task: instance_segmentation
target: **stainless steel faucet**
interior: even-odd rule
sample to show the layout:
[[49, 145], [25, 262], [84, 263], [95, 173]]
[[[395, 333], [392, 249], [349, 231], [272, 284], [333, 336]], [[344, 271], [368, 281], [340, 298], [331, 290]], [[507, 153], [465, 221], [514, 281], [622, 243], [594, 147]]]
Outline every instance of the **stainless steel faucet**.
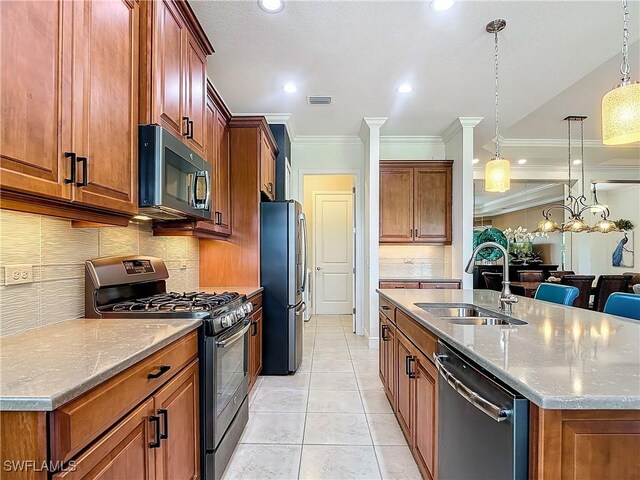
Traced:
[[495, 242], [485, 242], [480, 244], [475, 248], [469, 261], [465, 269], [466, 273], [473, 273], [474, 261], [479, 251], [485, 248], [492, 247], [499, 249], [502, 253], [504, 259], [503, 264], [503, 285], [499, 300], [499, 310], [510, 316], [512, 309], [512, 304], [517, 303], [519, 298], [510, 292], [509, 269], [509, 260], [507, 250], [501, 245]]

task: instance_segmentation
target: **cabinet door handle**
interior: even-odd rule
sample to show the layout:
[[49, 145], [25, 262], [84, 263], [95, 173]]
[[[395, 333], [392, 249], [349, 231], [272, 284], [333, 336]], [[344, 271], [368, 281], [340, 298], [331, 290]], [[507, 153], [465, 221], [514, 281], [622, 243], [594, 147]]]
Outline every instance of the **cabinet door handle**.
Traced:
[[273, 193], [273, 183], [271, 182], [269, 182], [269, 189], [268, 187], [269, 193]]
[[408, 354], [405, 358], [405, 369], [406, 375], [410, 378], [416, 378], [415, 374], [411, 369], [411, 362], [415, 361], [414, 357]]
[[387, 330], [388, 332], [388, 326], [384, 324], [381, 326], [382, 332], [381, 331], [382, 336], [382, 340], [384, 341], [388, 341]]
[[253, 332], [252, 330], [251, 336], [257, 336], [257, 330], [258, 322], [254, 322], [256, 321], [252, 322]]
[[76, 183], [76, 186], [81, 187], [87, 186], [88, 182], [87, 174], [88, 176], [87, 168], [87, 164], [88, 160], [87, 157], [77, 157], [77, 162], [82, 164], [82, 181]]
[[193, 138], [193, 121], [189, 119], [188, 122], [187, 134], [186, 138], [191, 139]]
[[151, 423], [155, 423], [155, 430], [156, 440], [149, 443], [149, 447], [152, 448], [159, 448], [160, 446], [161, 439], [160, 428], [160, 417], [158, 416], [151, 416], [150, 415], [149, 420]]
[[65, 178], [65, 184], [76, 183], [76, 154], [73, 152], [65, 152], [64, 154], [65, 158], [70, 158], [71, 160], [70, 171], [71, 178]]
[[414, 238], [418, 238], [418, 228], [415, 228], [414, 231]]
[[150, 372], [147, 376], [148, 379], [154, 379], [158, 378], [163, 375], [168, 371], [170, 370], [171, 366], [167, 365], [161, 365], [158, 370], [157, 372]]
[[158, 412], [159, 416], [163, 416], [163, 431], [158, 434], [159, 441], [163, 439], [167, 439], [168, 437], [168, 410], [166, 409], [159, 409]]
[[390, 307], [387, 305], [381, 305], [382, 310], [388, 311], [389, 309], [390, 311]]
[[410, 228], [410, 235], [413, 240], [414, 237], [414, 229], [412, 228]]
[[186, 132], [184, 131], [183, 130], [182, 135], [188, 137], [189, 133], [189, 117], [185, 116], [181, 118], [183, 119], [182, 120], [186, 126]]

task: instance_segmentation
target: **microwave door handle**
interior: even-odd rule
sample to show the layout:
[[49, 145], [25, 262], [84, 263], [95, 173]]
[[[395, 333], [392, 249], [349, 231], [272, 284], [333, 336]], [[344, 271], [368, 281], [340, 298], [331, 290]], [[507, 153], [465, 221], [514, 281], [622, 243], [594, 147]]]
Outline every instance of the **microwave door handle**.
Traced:
[[206, 195], [204, 207], [203, 209], [205, 210], [209, 210], [210, 206], [211, 194], [211, 178], [208, 171], [206, 169], [204, 172], [206, 187]]
[[189, 202], [191, 207], [195, 209], [197, 208], [196, 188], [197, 184], [198, 172], [196, 171], [195, 173], [191, 174], [191, 191], [190, 200]]

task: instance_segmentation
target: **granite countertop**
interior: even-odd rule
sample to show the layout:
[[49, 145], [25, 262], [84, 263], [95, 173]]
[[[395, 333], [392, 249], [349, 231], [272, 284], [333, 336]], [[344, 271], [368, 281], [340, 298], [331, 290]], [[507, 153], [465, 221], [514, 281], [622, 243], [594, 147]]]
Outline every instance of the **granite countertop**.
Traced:
[[513, 307], [512, 317], [528, 322], [528, 325], [490, 326], [476, 326], [456, 325], [429, 314], [414, 303], [469, 303], [498, 312], [499, 292], [483, 290], [378, 290], [378, 292], [433, 333], [480, 365], [540, 407], [548, 409], [640, 409], [640, 322], [610, 315], [521, 297]]
[[381, 282], [411, 282], [434, 283], [444, 283], [461, 282], [461, 279], [455, 278], [436, 278], [414, 277], [401, 276], [397, 277], [386, 277], [378, 279]]
[[202, 321], [189, 319], [89, 319], [79, 318], [0, 338], [0, 411], [51, 411], [84, 393], [199, 327]]
[[207, 293], [212, 293], [216, 292], [219, 293], [227, 291], [230, 292], [236, 292], [242, 295], [246, 295], [248, 299], [249, 298], [254, 295], [263, 291], [263, 287], [259, 286], [200, 286], [198, 290]]

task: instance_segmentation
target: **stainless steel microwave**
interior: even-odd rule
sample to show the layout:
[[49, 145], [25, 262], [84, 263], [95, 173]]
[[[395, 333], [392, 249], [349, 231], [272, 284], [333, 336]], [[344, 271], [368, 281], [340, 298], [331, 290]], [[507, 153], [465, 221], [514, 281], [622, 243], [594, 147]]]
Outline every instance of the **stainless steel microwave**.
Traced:
[[157, 125], [139, 125], [139, 209], [141, 213], [155, 219], [166, 220], [192, 218], [211, 220], [210, 206], [211, 202], [211, 181], [212, 169], [210, 164], [165, 129]]

